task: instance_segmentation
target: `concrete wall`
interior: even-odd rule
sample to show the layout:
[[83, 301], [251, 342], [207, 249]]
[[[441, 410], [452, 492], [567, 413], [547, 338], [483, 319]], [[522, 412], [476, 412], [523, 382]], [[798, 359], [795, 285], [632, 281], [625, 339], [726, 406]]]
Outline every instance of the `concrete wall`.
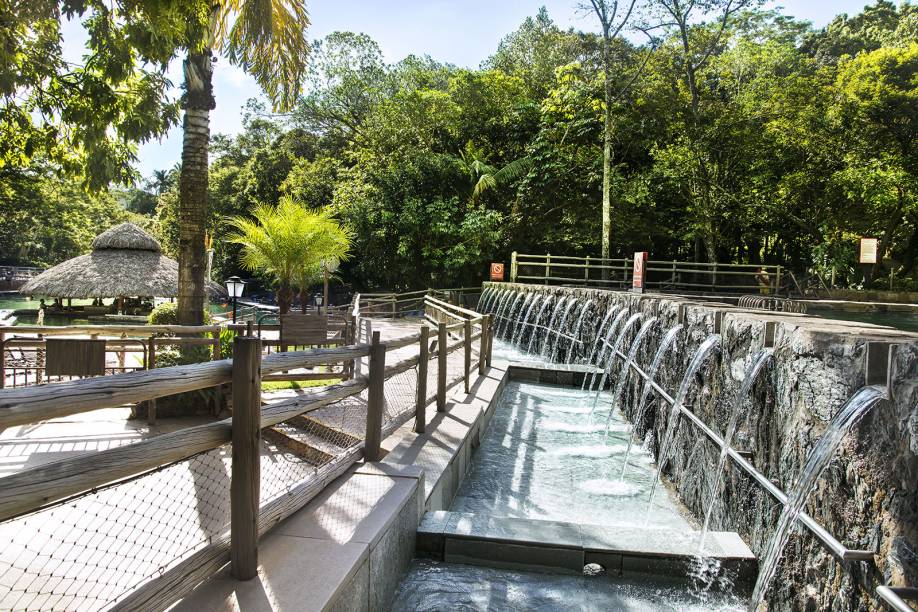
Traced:
[[[918, 335], [867, 325], [805, 316], [744, 310], [726, 304], [696, 303], [678, 297], [506, 283], [488, 283], [484, 286], [593, 299], [597, 309], [580, 330], [586, 346], [574, 352], [586, 353], [607, 308], [615, 303], [659, 319], [638, 354], [638, 363], [648, 365], [664, 332], [681, 320], [687, 327], [662, 365], [657, 381], [673, 395], [696, 348], [714, 329], [721, 316], [722, 354], [711, 359], [698, 377], [687, 404], [710, 427], [723, 436], [732, 400], [751, 356], [762, 346], [767, 322], [775, 323], [775, 357], [758, 377], [733, 446], [752, 453], [752, 464], [785, 491], [789, 491], [808, 453], [847, 398], [864, 384], [867, 341], [899, 343], [894, 366], [893, 401], [879, 406], [858, 425], [811, 496], [806, 510], [847, 548], [876, 550], [875, 563], [836, 562], [807, 531], [799, 531], [790, 541], [768, 597], [771, 609], [876, 609], [879, 605], [874, 593], [878, 584], [918, 585]], [[711, 528], [738, 531], [758, 556], [763, 554], [782, 508], [738, 469], [730, 469], [719, 491]], [[683, 418], [676, 437], [675, 457], [666, 471], [686, 504], [700, 517], [707, 503], [711, 477], [719, 449]], [[637, 429], [656, 454], [669, 406], [656, 399]], [[626, 390], [623, 409], [633, 418], [640, 385], [632, 378]], [[548, 325], [548, 311], [540, 323]]]

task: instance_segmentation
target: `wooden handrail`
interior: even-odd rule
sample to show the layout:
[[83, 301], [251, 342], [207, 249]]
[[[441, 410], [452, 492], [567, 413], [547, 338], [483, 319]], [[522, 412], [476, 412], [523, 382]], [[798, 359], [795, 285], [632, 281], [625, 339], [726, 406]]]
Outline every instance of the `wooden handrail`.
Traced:
[[427, 296], [426, 299], [439, 306], [453, 310], [469, 316], [476, 319], [480, 318], [482, 315], [478, 312], [442, 301], [432, 296]]
[[219, 325], [191, 326], [169, 325], [131, 325], [127, 326], [113, 325], [79, 325], [75, 326], [18, 326], [6, 328], [17, 333], [34, 333], [48, 335], [92, 334], [105, 335], [119, 335], [124, 334], [148, 337], [152, 334], [163, 333], [170, 333], [193, 334], [219, 332], [221, 328]]

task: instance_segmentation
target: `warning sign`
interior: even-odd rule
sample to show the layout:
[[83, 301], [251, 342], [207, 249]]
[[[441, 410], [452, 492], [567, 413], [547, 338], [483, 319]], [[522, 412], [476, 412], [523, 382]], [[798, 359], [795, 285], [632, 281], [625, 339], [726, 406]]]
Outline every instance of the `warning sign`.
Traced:
[[490, 268], [490, 280], [493, 281], [502, 282], [504, 279], [504, 263], [491, 263]]
[[859, 260], [861, 264], [873, 264], [877, 263], [878, 239], [874, 238], [862, 238], [860, 241], [860, 258]]

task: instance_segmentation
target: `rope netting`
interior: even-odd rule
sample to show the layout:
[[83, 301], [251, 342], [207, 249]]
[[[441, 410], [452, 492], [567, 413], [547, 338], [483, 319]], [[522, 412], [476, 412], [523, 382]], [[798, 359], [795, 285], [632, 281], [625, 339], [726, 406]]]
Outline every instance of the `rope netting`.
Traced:
[[[230, 514], [231, 445], [227, 445], [129, 480], [86, 493], [62, 503], [0, 523], [0, 610], [97, 610], [106, 608], [229, 532]], [[334, 464], [353, 460], [366, 434], [367, 390], [263, 430], [261, 469], [261, 507], [316, 478]], [[414, 418], [417, 398], [418, 366], [386, 378], [383, 431], [392, 431]], [[451, 351], [447, 359], [447, 386], [451, 386], [464, 375], [464, 349]], [[418, 344], [387, 352], [386, 365], [391, 366], [418, 354]], [[428, 364], [427, 397], [431, 398], [437, 390], [437, 360], [433, 357]], [[478, 342], [474, 342], [471, 376], [477, 375]], [[451, 337], [450, 347], [462, 336]]]

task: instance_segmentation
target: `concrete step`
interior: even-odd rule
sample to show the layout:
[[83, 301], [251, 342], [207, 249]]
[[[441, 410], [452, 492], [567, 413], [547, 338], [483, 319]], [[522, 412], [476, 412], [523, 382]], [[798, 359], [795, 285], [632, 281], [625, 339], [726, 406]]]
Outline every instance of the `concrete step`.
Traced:
[[[448, 562], [471, 564], [512, 569], [531, 569], [581, 573], [585, 565], [593, 563], [601, 565], [610, 577], [654, 575], [691, 580], [702, 567], [697, 556], [700, 533], [648, 527], [603, 526], [519, 518], [508, 518], [444, 511], [426, 513], [419, 528], [417, 546], [419, 554]], [[757, 558], [735, 532], [708, 532], [704, 557], [711, 560], [704, 566], [708, 577], [727, 577], [737, 591], [748, 590], [754, 583], [757, 572]]]
[[308, 433], [318, 437], [326, 441], [340, 449], [350, 448], [360, 443], [361, 439], [348, 433], [325, 424], [317, 420], [305, 415], [301, 415], [286, 421], [287, 424]]
[[332, 461], [341, 449], [323, 439], [284, 423], [262, 429], [262, 436], [268, 442], [287, 449], [316, 467], [320, 467]]

